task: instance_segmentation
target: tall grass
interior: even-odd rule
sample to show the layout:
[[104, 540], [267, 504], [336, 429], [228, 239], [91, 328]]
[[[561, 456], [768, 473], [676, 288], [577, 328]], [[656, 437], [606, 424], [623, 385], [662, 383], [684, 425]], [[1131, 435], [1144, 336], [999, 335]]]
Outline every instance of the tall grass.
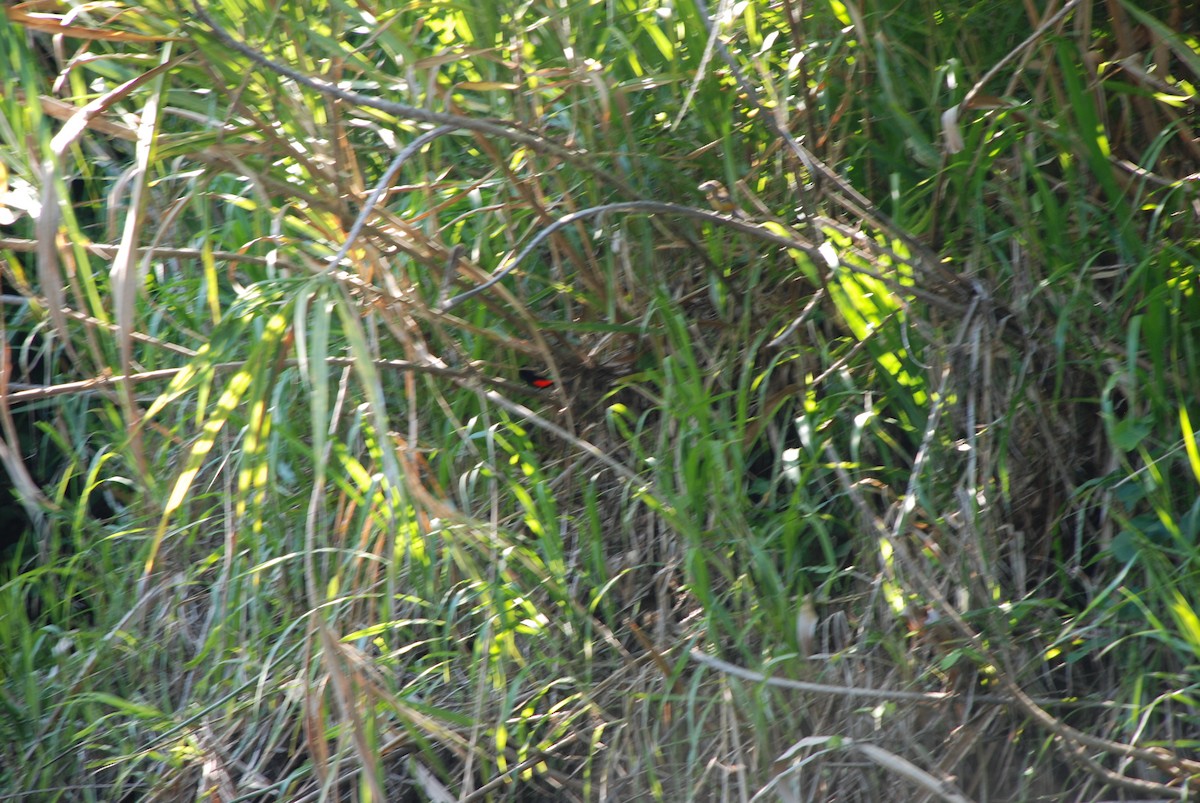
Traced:
[[[34, 187], [42, 208], [15, 211], [4, 237], [8, 364], [0, 407], [9, 473], [21, 475], [20, 449], [40, 453], [22, 494], [29, 530], [0, 583], [0, 785], [13, 799], [846, 800], [1186, 799], [1196, 786], [1198, 446], [1196, 98], [1200, 52], [1181, 3], [1064, 4], [656, 3], [178, 5], [155, 1], [109, 9], [9, 10], [0, 24], [5, 198]], [[709, 212], [698, 185], [724, 181], [739, 211]], [[52, 382], [19, 377], [33, 346], [45, 347]], [[521, 368], [551, 379], [544, 389], [523, 384]]]

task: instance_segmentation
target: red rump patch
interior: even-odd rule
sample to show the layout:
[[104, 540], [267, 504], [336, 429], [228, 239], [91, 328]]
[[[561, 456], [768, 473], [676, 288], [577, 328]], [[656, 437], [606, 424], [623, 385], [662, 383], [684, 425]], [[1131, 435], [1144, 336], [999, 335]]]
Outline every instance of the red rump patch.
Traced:
[[553, 387], [554, 381], [540, 374], [536, 370], [526, 368], [519, 370], [519, 375], [523, 381], [535, 388], [542, 389]]

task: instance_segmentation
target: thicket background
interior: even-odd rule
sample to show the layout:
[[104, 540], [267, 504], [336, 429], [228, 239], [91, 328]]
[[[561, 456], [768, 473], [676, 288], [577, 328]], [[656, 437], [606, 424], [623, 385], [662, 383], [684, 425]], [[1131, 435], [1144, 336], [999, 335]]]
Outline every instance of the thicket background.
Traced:
[[[861, 0], [415, 2], [145, 2], [9, 4], [0, 20], [0, 215], [4, 304], [0, 402], [7, 544], [0, 584], [0, 800], [493, 800], [1188, 800], [1200, 791], [1200, 454], [1196, 434], [1200, 380], [1200, 144], [1197, 134], [1200, 8], [1184, 0], [1005, 2]], [[713, 211], [699, 186], [722, 181], [732, 202]]]

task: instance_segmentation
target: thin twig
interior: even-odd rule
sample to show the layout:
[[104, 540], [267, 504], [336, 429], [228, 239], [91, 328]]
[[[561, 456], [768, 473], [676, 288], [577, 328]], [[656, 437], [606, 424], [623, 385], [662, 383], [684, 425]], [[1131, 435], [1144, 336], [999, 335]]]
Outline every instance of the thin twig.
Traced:
[[532, 132], [513, 122], [491, 119], [479, 119], [421, 108], [385, 100], [346, 89], [332, 82], [311, 76], [268, 58], [256, 49], [234, 38], [204, 10], [200, 3], [194, 1], [193, 8], [196, 17], [211, 29], [212, 35], [223, 44], [272, 71], [327, 96], [336, 98], [361, 107], [376, 109], [403, 119], [470, 131], [499, 139], [508, 140], [583, 167], [628, 195], [636, 197], [637, 193], [620, 178], [596, 166], [587, 152], [565, 147], [550, 139]]
[[581, 220], [611, 212], [643, 212], [653, 214], [676, 214], [710, 221], [774, 243], [789, 248], [801, 250], [814, 260], [822, 259], [815, 247], [804, 241], [784, 237], [753, 223], [711, 211], [683, 205], [652, 201], [628, 201], [607, 204], [580, 210], [564, 216], [540, 231], [516, 257], [493, 273], [487, 281], [446, 301], [440, 310], [446, 312], [472, 297], [492, 287], [516, 269], [544, 240], [557, 231]]
[[[833, 685], [794, 680], [768, 675], [733, 664], [693, 648], [689, 654], [693, 660], [729, 675], [775, 687], [820, 694], [826, 694], [845, 697], [857, 697], [928, 704], [940, 704], [957, 701], [968, 701], [986, 705], [1009, 706], [1019, 706], [1019, 702], [1010, 697], [1002, 695], [964, 695], [952, 692], [918, 692]], [[1075, 708], [1096, 705], [1076, 700], [1038, 699], [1040, 705]]]

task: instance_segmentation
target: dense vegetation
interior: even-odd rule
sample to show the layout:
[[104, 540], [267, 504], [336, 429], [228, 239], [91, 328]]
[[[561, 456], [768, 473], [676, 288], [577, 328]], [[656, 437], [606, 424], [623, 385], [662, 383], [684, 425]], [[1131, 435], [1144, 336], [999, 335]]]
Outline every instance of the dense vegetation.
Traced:
[[603, 0], [400, 3], [143, 2], [11, 4], [0, 19], [0, 184], [6, 349], [0, 377], [0, 456], [11, 482], [0, 611], [0, 798], [48, 800], [1160, 800], [1200, 795], [1200, 139], [1200, 10], [1188, 0], [997, 2]]

